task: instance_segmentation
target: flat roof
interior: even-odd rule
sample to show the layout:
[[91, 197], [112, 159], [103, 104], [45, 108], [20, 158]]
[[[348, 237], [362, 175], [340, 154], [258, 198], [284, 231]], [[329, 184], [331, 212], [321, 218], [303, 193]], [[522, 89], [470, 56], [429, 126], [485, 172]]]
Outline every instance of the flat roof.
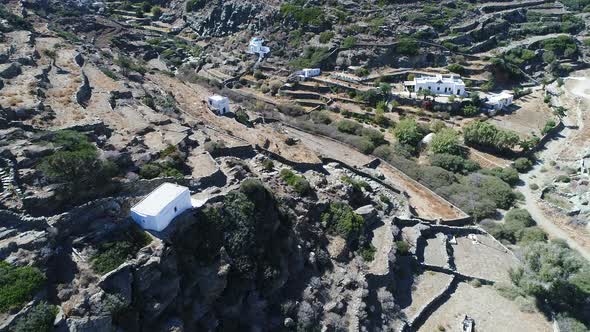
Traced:
[[217, 95], [212, 95], [214, 96], [210, 96], [209, 99], [217, 101], [223, 101], [228, 99], [228, 98], [223, 96]]
[[172, 183], [163, 183], [142, 200], [134, 206], [133, 205], [132, 210], [144, 215], [155, 216], [159, 214], [166, 206], [172, 202], [183, 193], [188, 190], [188, 188]]
[[461, 78], [456, 76], [448, 76], [446, 77], [441, 75], [437, 75], [435, 76], [426, 76], [416, 77], [415, 80], [416, 82], [423, 83], [430, 82], [430, 83], [434, 82], [434, 83], [438, 82], [445, 83], [451, 83], [455, 84], [462, 85], [464, 84]]

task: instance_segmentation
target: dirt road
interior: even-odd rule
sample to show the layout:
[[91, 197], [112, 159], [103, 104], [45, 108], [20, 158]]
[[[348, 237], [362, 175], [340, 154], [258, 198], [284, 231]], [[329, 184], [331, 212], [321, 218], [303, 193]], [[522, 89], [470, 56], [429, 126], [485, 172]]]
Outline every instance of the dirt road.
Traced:
[[533, 183], [540, 185], [549, 180], [546, 174], [542, 171], [543, 167], [551, 161], [555, 161], [559, 163], [559, 158], [571, 158], [571, 156], [564, 156], [565, 147], [571, 147], [583, 131], [584, 125], [584, 116], [585, 104], [590, 104], [590, 96], [586, 93], [590, 88], [590, 80], [585, 79], [576, 78], [574, 84], [566, 84], [564, 98], [570, 98], [569, 103], [574, 105], [564, 120], [566, 127], [561, 133], [560, 137], [547, 143], [545, 149], [539, 153], [539, 161], [530, 172], [522, 177], [524, 184], [519, 188], [525, 197], [525, 207], [543, 230], [552, 238], [557, 238], [565, 240], [571, 248], [575, 249], [586, 259], [590, 260], [590, 240], [587, 234], [582, 234], [577, 230], [571, 228], [559, 223], [547, 214], [540, 199], [538, 191], [534, 191], [530, 189], [529, 185]]

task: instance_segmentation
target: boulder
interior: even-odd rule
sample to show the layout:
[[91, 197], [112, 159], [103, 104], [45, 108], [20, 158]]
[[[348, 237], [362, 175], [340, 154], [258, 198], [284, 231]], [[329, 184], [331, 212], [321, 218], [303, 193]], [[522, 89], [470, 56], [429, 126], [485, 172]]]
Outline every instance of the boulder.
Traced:
[[327, 250], [331, 258], [338, 261], [342, 261], [348, 258], [348, 254], [349, 252], [346, 240], [338, 236], [331, 238], [328, 246]]
[[74, 317], [68, 318], [66, 322], [68, 326], [69, 332], [110, 332], [112, 329], [112, 318], [109, 316], [103, 315], [105, 316], [78, 317]]
[[130, 305], [132, 301], [133, 292], [132, 288], [132, 284], [133, 278], [131, 267], [129, 264], [125, 264], [114, 270], [108, 273], [101, 278], [98, 284], [102, 289], [108, 293], [117, 295], [124, 301], [125, 305]]
[[83, 72], [82, 71], [82, 76], [83, 82], [76, 93], [76, 102], [81, 105], [81, 106], [86, 107], [89, 100], [90, 100], [92, 93], [92, 89], [89, 82], [87, 75]]
[[371, 205], [365, 205], [355, 210], [355, 213], [361, 216], [362, 216], [365, 221], [366, 224], [369, 225], [375, 221], [377, 214], [377, 212], [375, 208]]
[[14, 63], [8, 64], [0, 65], [0, 77], [4, 78], [5, 79], [11, 79], [16, 77], [22, 73], [21, 65], [16, 62], [12, 62]]

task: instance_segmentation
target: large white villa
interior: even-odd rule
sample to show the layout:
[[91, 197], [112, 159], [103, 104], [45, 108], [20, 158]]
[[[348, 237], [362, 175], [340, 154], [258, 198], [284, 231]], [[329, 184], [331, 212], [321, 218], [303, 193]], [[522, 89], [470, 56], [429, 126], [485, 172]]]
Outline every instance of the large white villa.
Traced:
[[447, 95], [466, 96], [467, 94], [463, 80], [459, 77], [455, 75], [445, 76], [439, 74], [435, 76], [427, 76], [415, 77], [413, 81], [408, 81], [404, 82], [404, 86], [407, 91], [419, 93], [427, 90], [436, 95]]

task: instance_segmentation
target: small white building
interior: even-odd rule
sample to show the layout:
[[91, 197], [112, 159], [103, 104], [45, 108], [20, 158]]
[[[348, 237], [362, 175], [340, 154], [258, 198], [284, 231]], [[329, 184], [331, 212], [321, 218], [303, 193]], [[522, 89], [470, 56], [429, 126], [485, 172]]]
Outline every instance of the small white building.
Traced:
[[319, 68], [306, 68], [298, 72], [298, 76], [302, 78], [309, 78], [319, 76], [321, 73], [321, 69]]
[[424, 90], [428, 90], [436, 95], [448, 95], [465, 96], [467, 95], [464, 82], [461, 78], [455, 75], [445, 76], [439, 74], [435, 76], [429, 76], [415, 77], [413, 81], [408, 81], [404, 82], [405, 89], [409, 91], [408, 87], [413, 87], [413, 91], [417, 93]]
[[230, 103], [228, 98], [223, 96], [217, 95], [213, 95], [208, 98], [208, 102], [207, 103], [209, 108], [217, 114], [222, 115], [230, 112]]
[[260, 56], [258, 57], [263, 57], [270, 52], [270, 48], [263, 45], [265, 41], [263, 38], [255, 37], [250, 40], [248, 47], [247, 53], [252, 54], [256, 54]]
[[495, 94], [491, 93], [487, 95], [487, 99], [485, 103], [488, 108], [496, 112], [501, 110], [509, 106], [513, 103], [513, 95], [507, 91], [502, 91], [501, 93]]
[[164, 183], [152, 192], [137, 204], [131, 208], [131, 218], [144, 229], [158, 231], [162, 231], [169, 225], [172, 220], [186, 210], [192, 207], [189, 189], [185, 187], [170, 183]]

